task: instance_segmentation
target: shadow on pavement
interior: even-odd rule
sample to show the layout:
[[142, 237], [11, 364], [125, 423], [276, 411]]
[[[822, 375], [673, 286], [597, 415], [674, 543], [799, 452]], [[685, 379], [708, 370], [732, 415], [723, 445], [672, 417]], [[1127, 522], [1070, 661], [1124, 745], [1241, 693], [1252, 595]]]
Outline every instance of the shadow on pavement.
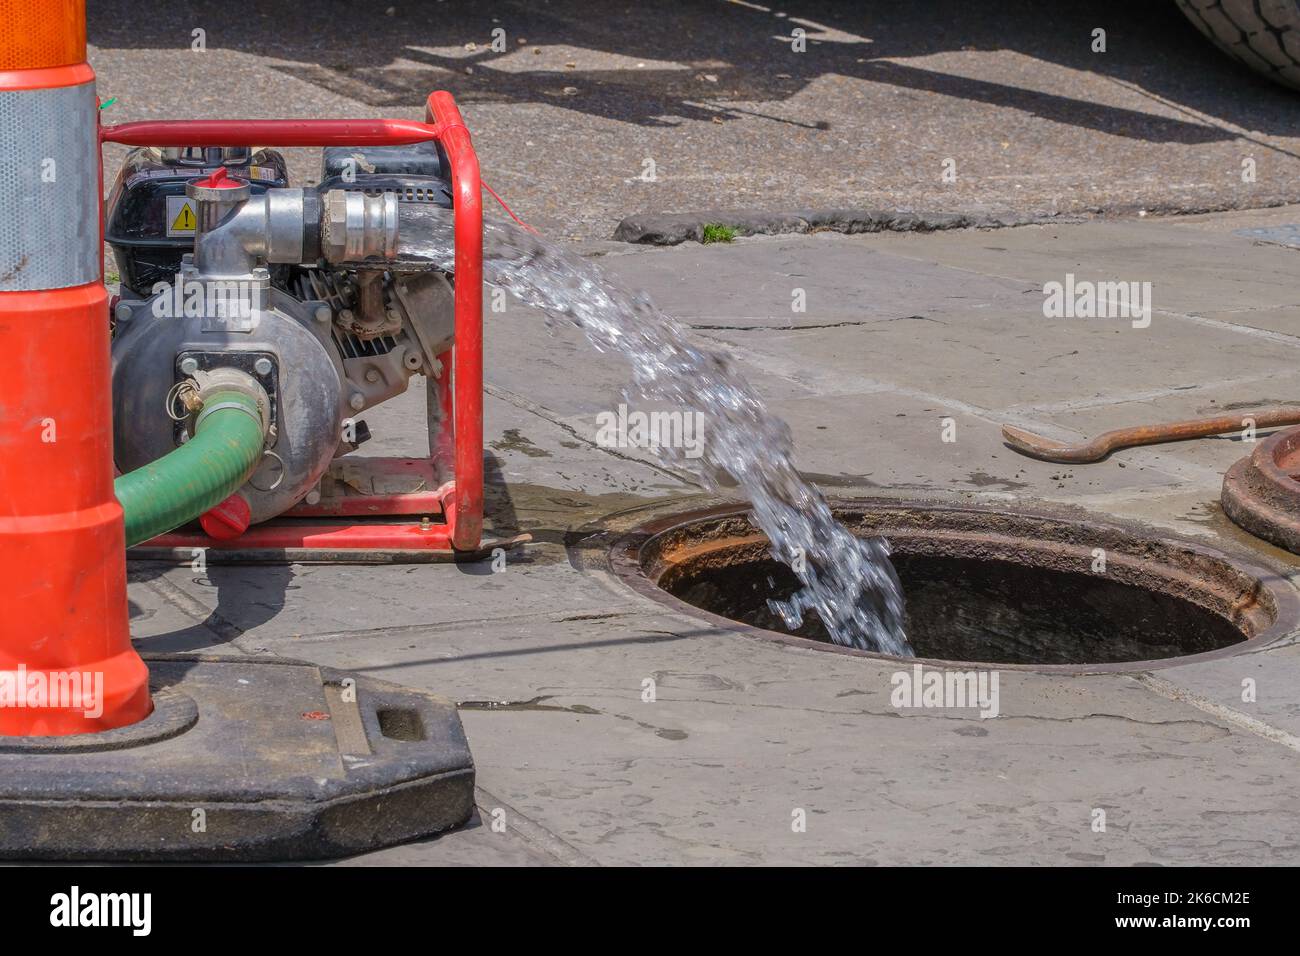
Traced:
[[[1165, 117], [896, 61], [956, 51], [1009, 51], [1039, 61], [1105, 76], [1164, 102], [1267, 135], [1295, 136], [1300, 130], [1295, 95], [1258, 77], [1213, 49], [1169, 1], [1136, 4], [1113, 0], [1046, 6], [1040, 3], [939, 0], [906, 4], [789, 1], [765, 11], [760, 5], [716, 0], [595, 7], [583, 0], [496, 3], [469, 9], [438, 2], [400, 2], [388, 17], [382, 3], [360, 6], [347, 0], [323, 0], [307, 8], [262, 1], [237, 5], [205, 0], [179, 7], [110, 0], [89, 6], [90, 41], [104, 49], [174, 49], [188, 45], [192, 28], [203, 26], [210, 50], [233, 49], [286, 62], [271, 68], [378, 108], [421, 107], [428, 89], [448, 89], [462, 102], [541, 103], [641, 126], [674, 126], [686, 121], [765, 115], [726, 104], [789, 101], [823, 78], [837, 75], [1015, 109], [1052, 121], [1151, 142], [1200, 143], [1235, 138], [1232, 133], [1189, 113], [1186, 119]], [[612, 69], [532, 69], [533, 49], [557, 48], [626, 57]], [[1090, 34], [1099, 25], [1107, 30], [1107, 54], [1091, 53]], [[802, 121], [768, 117], [781, 124], [828, 129], [825, 119], [810, 115]], [[792, 55], [789, 39], [795, 27], [806, 31], [807, 53]], [[506, 31], [507, 51], [493, 52], [490, 37], [497, 26]]]

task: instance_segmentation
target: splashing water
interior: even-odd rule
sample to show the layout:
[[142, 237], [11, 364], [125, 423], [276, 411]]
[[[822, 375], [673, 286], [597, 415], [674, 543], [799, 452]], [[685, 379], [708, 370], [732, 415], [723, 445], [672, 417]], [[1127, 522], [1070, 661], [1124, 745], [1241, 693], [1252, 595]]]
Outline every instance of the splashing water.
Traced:
[[[685, 469], [713, 491], [733, 480], [751, 504], [755, 523], [767, 534], [775, 558], [789, 564], [803, 586], [787, 601], [768, 602], [792, 631], [814, 610], [837, 644], [902, 656], [913, 656], [903, 630], [903, 598], [884, 540], [857, 538], [835, 520], [823, 495], [800, 476], [792, 462], [793, 444], [787, 423], [766, 411], [756, 394], [725, 356], [690, 343], [680, 325], [657, 309], [644, 293], [630, 293], [608, 278], [598, 266], [510, 223], [484, 222], [484, 280], [547, 314], [548, 322], [567, 321], [579, 327], [597, 350], [617, 352], [631, 364], [633, 389], [645, 400], [703, 414], [707, 432], [699, 458], [688, 457], [681, 448], [655, 447], [664, 465]], [[450, 211], [428, 205], [402, 203], [397, 269], [435, 267], [452, 273], [454, 261]]]

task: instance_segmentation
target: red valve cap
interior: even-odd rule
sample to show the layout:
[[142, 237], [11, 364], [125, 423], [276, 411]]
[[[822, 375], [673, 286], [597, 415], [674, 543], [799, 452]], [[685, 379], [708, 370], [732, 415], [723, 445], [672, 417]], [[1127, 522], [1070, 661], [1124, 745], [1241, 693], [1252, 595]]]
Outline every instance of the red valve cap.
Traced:
[[202, 515], [199, 520], [201, 527], [213, 539], [225, 541], [237, 538], [245, 532], [251, 523], [251, 510], [249, 504], [239, 493], [235, 493]]
[[209, 177], [193, 181], [193, 185], [197, 187], [215, 189], [237, 189], [244, 185], [240, 180], [230, 177], [225, 166], [220, 166]]

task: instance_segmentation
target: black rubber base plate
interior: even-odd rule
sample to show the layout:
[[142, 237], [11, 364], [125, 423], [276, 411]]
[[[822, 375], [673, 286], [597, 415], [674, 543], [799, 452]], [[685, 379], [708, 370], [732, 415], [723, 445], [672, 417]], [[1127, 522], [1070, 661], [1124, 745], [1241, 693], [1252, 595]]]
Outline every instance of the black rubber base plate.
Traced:
[[457, 710], [451, 700], [292, 660], [146, 654], [156, 701], [155, 713], [135, 726], [106, 734], [59, 738], [0, 738], [0, 859], [231, 861], [302, 860], [351, 855], [438, 833], [468, 821], [473, 809], [474, 767]]

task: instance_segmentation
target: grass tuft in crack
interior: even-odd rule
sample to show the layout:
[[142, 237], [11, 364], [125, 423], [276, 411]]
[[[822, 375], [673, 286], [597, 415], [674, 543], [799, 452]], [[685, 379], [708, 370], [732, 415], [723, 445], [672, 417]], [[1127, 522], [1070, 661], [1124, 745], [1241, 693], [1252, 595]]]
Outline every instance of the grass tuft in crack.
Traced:
[[736, 239], [737, 232], [734, 228], [721, 224], [712, 223], [703, 225], [702, 243], [707, 244], [720, 242], [729, 243]]

